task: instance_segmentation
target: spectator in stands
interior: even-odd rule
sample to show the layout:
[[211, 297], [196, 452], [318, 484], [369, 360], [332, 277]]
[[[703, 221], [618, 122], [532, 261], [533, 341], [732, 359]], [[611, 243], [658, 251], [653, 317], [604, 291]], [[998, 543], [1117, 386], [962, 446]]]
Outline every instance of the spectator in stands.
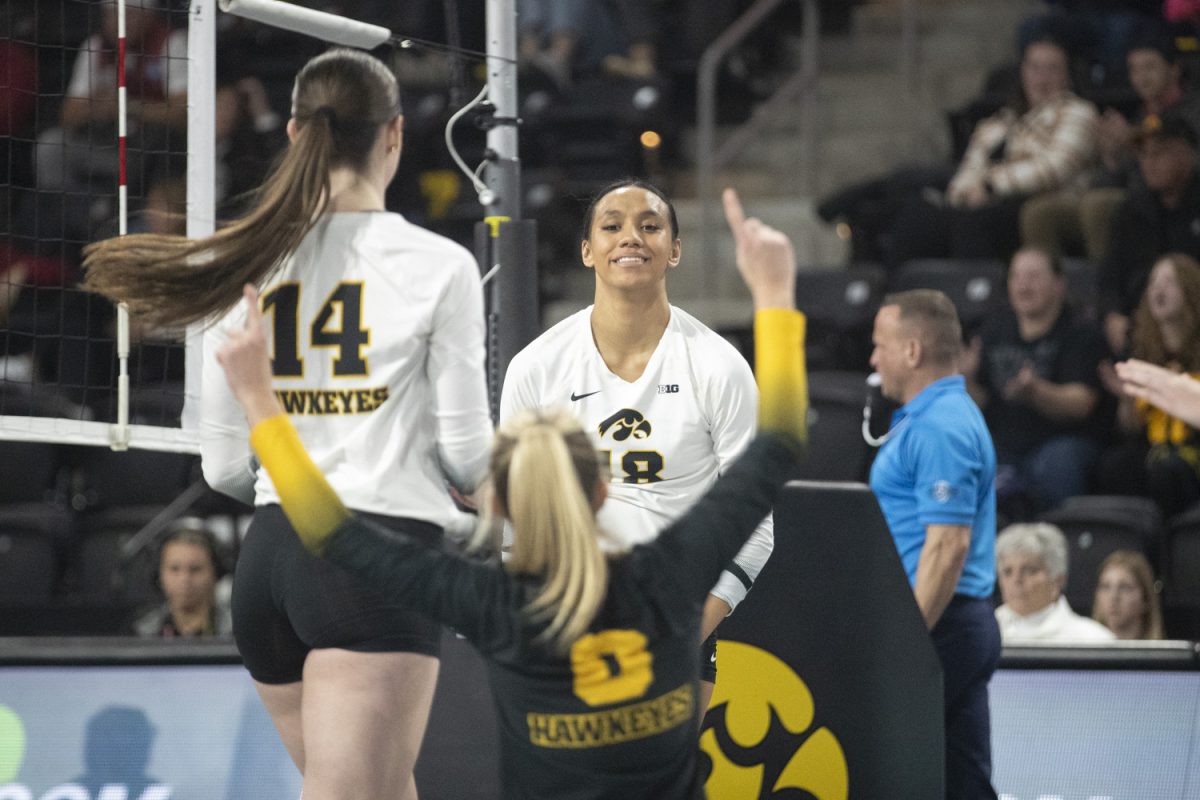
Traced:
[[4, 31], [4, 38], [0, 40], [0, 75], [4, 76], [0, 84], [0, 236], [11, 231], [11, 190], [13, 186], [31, 186], [28, 157], [24, 144], [31, 140], [35, 123], [38, 92], [37, 49], [28, 42], [33, 41], [35, 16], [31, 8], [18, 12], [10, 2], [0, 6], [0, 29]]
[[140, 232], [170, 235], [186, 235], [186, 211], [187, 189], [186, 178], [181, 175], [167, 175], [156, 179], [149, 186], [142, 215]]
[[1119, 550], [1109, 555], [1101, 565], [1093, 605], [1093, 618], [1108, 628], [1120, 640], [1157, 640], [1165, 638], [1160, 600], [1156, 590], [1153, 572], [1145, 556], [1137, 551]]
[[1027, 512], [1046, 510], [1086, 490], [1090, 470], [1101, 449], [1096, 415], [1102, 391], [1097, 369], [1106, 352], [1098, 329], [1075, 320], [1066, 302], [1066, 283], [1058, 257], [1037, 248], [1024, 248], [1013, 257], [1007, 277], [1009, 308], [987, 320], [960, 363], [973, 397], [984, 412], [998, 453], [997, 497], [1008, 518], [1025, 518], [1026, 513], [1012, 513], [1015, 507]]
[[271, 108], [265, 87], [260, 79], [252, 75], [221, 81], [216, 89], [215, 102], [216, 170], [214, 175], [216, 199], [221, 219], [238, 214], [248, 194], [261, 184], [274, 158], [287, 144], [282, 117]]
[[1082, 252], [1094, 264], [1102, 263], [1107, 253], [1112, 217], [1124, 197], [1126, 189], [1137, 173], [1135, 134], [1147, 117], [1171, 112], [1188, 121], [1194, 130], [1200, 130], [1200, 97], [1184, 91], [1181, 81], [1182, 71], [1174, 38], [1158, 26], [1148, 29], [1133, 42], [1126, 59], [1129, 78], [1140, 104], [1132, 122], [1114, 108], [1108, 108], [1100, 115], [1097, 140], [1100, 161], [1087, 175], [1088, 187], [1083, 191], [1063, 191], [1031, 198], [1021, 209], [1022, 243], [1063, 253]]
[[144, 637], [186, 637], [220, 635], [232, 635], [232, 618], [227, 604], [218, 602], [217, 588], [223, 572], [216, 538], [201, 519], [186, 518], [177, 522], [159, 545], [156, 581], [164, 596], [163, 604], [140, 617], [134, 624], [135, 633]]
[[1122, 63], [1130, 42], [1145, 23], [1159, 16], [1163, 0], [1046, 0], [1046, 4], [1052, 7], [1051, 13], [1029, 18], [1021, 26], [1018, 32], [1018, 41], [1024, 42], [1049, 30], [1066, 35], [1088, 63], [1091, 83], [1096, 86], [1110, 85], [1115, 77], [1119, 77]]
[[1189, 23], [1200, 27], [1200, 0], [1164, 0], [1163, 9], [1164, 17], [1169, 21], [1174, 22]]
[[[1175, 514], [1200, 501], [1200, 439], [1195, 428], [1165, 410], [1124, 393], [1123, 383], [1112, 368], [1104, 365], [1100, 374], [1107, 388], [1118, 397], [1118, 425], [1133, 438], [1104, 454], [1097, 476], [1098, 488], [1109, 493], [1146, 495], [1154, 499], [1167, 515]], [[1200, 378], [1200, 263], [1184, 254], [1169, 254], [1156, 262], [1134, 320], [1133, 357], [1171, 370]]]
[[1048, 523], [1022, 523], [1008, 526], [997, 536], [996, 549], [999, 580], [1003, 604], [995, 610], [1003, 643], [1106, 642], [1116, 638], [1113, 633], [1096, 621], [1076, 614], [1070, 607], [1062, 593], [1067, 577], [1067, 546], [1065, 536], [1059, 528]]
[[1018, 219], [1021, 206], [1032, 195], [1076, 185], [1096, 154], [1097, 116], [1095, 107], [1070, 92], [1069, 56], [1063, 45], [1049, 37], [1031, 41], [1022, 52], [1020, 94], [1012, 103], [976, 126], [966, 152], [943, 197], [932, 198], [927, 191], [904, 205], [889, 229], [891, 264], [918, 257], [1009, 258], [1019, 243]]
[[1164, 253], [1177, 252], [1200, 258], [1200, 175], [1197, 164], [1197, 133], [1180, 115], [1148, 116], [1137, 133], [1139, 177], [1131, 186], [1128, 195], [1113, 215], [1107, 257], [1099, 266], [1100, 307], [1106, 340], [1116, 354], [1127, 350], [1132, 313], [1144, 294], [1150, 269]]
[[[102, 29], [81, 43], [61, 109], [60, 127], [45, 129], [38, 138], [36, 158], [37, 184], [41, 190], [87, 193], [98, 187], [115, 194], [118, 166], [117, 143], [116, 8], [113, 0], [104, 0]], [[181, 150], [187, 115], [186, 76], [187, 30], [171, 31], [166, 15], [159, 10], [160, 0], [126, 0], [126, 31], [127, 140], [131, 149], [163, 150], [172, 130], [178, 137]], [[133, 194], [142, 194], [138, 185], [140, 158], [130, 156], [128, 180]], [[79, 237], [85, 240], [88, 231], [82, 230]]]
[[601, 65], [608, 73], [635, 78], [648, 78], [655, 74], [656, 47], [655, 42], [657, 27], [652, 5], [642, 0], [518, 0], [518, 17], [521, 23], [520, 54], [523, 60], [534, 65], [547, 74], [563, 89], [571, 84], [576, 67]]

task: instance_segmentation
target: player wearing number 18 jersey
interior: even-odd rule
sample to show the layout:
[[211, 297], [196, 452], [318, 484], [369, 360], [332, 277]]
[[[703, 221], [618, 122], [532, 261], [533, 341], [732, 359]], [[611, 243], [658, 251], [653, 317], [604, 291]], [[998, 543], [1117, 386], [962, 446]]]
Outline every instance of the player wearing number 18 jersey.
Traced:
[[[668, 325], [641, 376], [629, 383], [610, 371], [595, 346], [590, 326], [593, 307], [588, 307], [554, 326], [512, 359], [502, 391], [501, 421], [511, 419], [520, 411], [564, 406], [582, 422], [612, 472], [608, 498], [597, 515], [599, 526], [623, 548], [650, 541], [693, 504], [754, 437], [757, 394], [753, 376], [744, 358], [728, 342], [688, 314], [672, 305]], [[743, 549], [722, 574], [712, 593], [736, 608], [771, 552], [773, 540], [770, 517], [760, 524]]]
[[[755, 427], [756, 386], [748, 365], [730, 344], [688, 314], [668, 304], [665, 277], [680, 262], [681, 248], [673, 206], [658, 189], [638, 181], [624, 180], [602, 189], [587, 210], [581, 237], [581, 260], [595, 275], [595, 304], [553, 327], [519, 353], [510, 364], [503, 388], [500, 414], [502, 423], [519, 411], [566, 405], [583, 423], [611, 464], [610, 498], [599, 513], [600, 527], [622, 547], [645, 542], [690, 507], [753, 438]], [[773, 523], [768, 515], [713, 586], [703, 612], [701, 653], [702, 705], [706, 706], [716, 680], [716, 625], [743, 599], [773, 548]]]

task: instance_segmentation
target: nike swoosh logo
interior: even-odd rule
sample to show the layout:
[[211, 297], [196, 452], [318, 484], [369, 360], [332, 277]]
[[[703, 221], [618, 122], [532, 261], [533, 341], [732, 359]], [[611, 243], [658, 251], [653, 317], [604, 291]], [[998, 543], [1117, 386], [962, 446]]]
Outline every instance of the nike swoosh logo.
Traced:
[[596, 391], [580, 394], [572, 393], [570, 397], [572, 402], [577, 401], [601, 392], [603, 390], [596, 390]]

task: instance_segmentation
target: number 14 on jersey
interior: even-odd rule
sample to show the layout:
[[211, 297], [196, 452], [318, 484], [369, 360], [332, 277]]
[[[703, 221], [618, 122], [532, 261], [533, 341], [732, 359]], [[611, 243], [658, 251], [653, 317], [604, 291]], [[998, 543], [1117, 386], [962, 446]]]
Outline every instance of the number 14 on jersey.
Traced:
[[[337, 353], [333, 361], [333, 376], [338, 377], [362, 377], [368, 374], [368, 362], [363, 350], [370, 342], [370, 331], [363, 326], [362, 315], [363, 284], [359, 282], [340, 282], [329, 295], [307, 329], [309, 349], [335, 348]], [[304, 376], [304, 358], [300, 352], [300, 314], [301, 284], [286, 281], [262, 296], [263, 313], [271, 313], [274, 338], [274, 354], [271, 360], [273, 375], [283, 378], [299, 378]]]

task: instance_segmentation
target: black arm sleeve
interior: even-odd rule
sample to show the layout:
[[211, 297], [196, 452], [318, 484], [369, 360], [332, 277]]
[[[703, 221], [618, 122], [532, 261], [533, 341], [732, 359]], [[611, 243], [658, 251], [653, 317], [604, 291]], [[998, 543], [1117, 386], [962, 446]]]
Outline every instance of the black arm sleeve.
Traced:
[[323, 557], [362, 577], [394, 600], [454, 629], [482, 650], [488, 650], [507, 639], [512, 582], [500, 570], [434, 549], [416, 538], [355, 516], [344, 521], [326, 541]]

